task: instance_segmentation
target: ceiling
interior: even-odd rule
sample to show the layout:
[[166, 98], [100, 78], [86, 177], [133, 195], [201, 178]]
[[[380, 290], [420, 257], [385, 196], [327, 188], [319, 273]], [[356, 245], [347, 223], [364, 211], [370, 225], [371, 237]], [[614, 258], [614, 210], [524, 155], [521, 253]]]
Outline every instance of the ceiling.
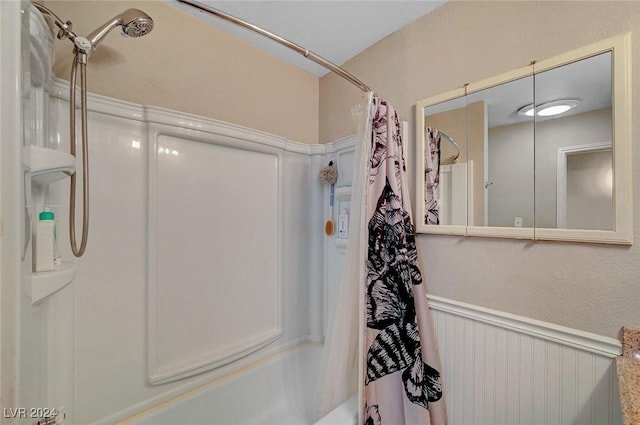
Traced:
[[[441, 0], [383, 1], [292, 0], [280, 1], [252, 0], [239, 1], [201, 0], [202, 3], [261, 27], [293, 42], [321, 56], [335, 64], [340, 65], [385, 37], [430, 12], [446, 2]], [[319, 77], [327, 73], [326, 69], [305, 58], [301, 55], [273, 41], [253, 32], [174, 0], [167, 0], [173, 5], [254, 45]]]
[[[441, 6], [448, 0], [355, 0], [350, 1], [330, 0], [286, 0], [282, 1], [260, 0], [196, 0], [201, 3], [251, 23], [302, 46], [336, 64], [340, 65], [385, 37]], [[578, 98], [581, 102], [580, 106], [562, 116], [610, 107], [611, 97], [611, 72], [610, 57], [604, 55], [536, 75], [536, 104], [564, 98]], [[516, 111], [521, 107], [533, 102], [533, 78], [528, 78], [488, 89], [471, 95], [469, 101], [484, 100], [487, 105], [490, 127], [499, 126], [522, 122]], [[319, 77], [330, 71], [270, 39], [176, 0], [166, 0], [171, 4], [221, 29], [303, 69]], [[460, 107], [460, 99], [429, 107], [429, 114]]]

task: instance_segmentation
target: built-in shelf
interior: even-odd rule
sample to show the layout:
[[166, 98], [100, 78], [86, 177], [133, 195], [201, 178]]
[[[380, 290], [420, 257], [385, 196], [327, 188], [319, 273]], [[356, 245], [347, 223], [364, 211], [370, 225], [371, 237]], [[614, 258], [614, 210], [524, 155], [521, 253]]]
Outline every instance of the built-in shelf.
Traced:
[[28, 149], [31, 151], [25, 157], [30, 157], [30, 164], [32, 180], [33, 183], [40, 186], [45, 186], [56, 181], [63, 179], [75, 171], [75, 157], [67, 153], [53, 149], [45, 148], [31, 145]]
[[34, 272], [32, 275], [30, 293], [28, 289], [27, 291], [31, 298], [32, 304], [35, 304], [63, 288], [72, 282], [75, 278], [77, 269], [76, 268], [75, 263], [68, 262], [63, 262], [61, 266], [56, 266], [56, 269], [52, 271], [42, 272]]

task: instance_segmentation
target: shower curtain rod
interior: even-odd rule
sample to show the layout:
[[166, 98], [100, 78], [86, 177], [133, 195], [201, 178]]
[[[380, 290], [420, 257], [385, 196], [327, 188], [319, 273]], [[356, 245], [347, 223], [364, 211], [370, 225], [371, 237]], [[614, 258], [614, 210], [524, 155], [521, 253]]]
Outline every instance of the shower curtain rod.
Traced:
[[190, 0], [178, 0], [179, 2], [187, 4], [201, 10], [209, 13], [267, 37], [293, 50], [302, 55], [306, 58], [330, 70], [358, 87], [365, 92], [372, 91], [368, 86], [346, 70], [313, 52], [295, 43], [255, 25], [233, 16], [214, 8], [196, 1]]

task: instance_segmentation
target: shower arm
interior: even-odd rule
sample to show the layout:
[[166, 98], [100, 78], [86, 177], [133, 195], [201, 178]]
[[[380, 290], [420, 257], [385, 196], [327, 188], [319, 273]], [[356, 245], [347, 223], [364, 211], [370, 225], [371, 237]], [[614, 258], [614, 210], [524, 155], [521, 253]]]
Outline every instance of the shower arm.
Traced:
[[[70, 21], [64, 22], [52, 11], [41, 4], [33, 3], [34, 7], [44, 14], [51, 16], [60, 30], [57, 36], [60, 39], [69, 38], [74, 45], [74, 59], [72, 64], [69, 84], [70, 88], [69, 104], [70, 144], [70, 153], [75, 159], [77, 148], [76, 111], [76, 85], [78, 69], [80, 73], [82, 166], [82, 198], [83, 209], [81, 241], [79, 247], [76, 240], [76, 228], [75, 230], [77, 172], [70, 173], [70, 179], [69, 235], [72, 253], [77, 257], [81, 257], [84, 253], [87, 245], [89, 224], [89, 174], [88, 151], [87, 104], [87, 81], [86, 74], [88, 57], [110, 30], [119, 25], [123, 25], [123, 32], [130, 36], [137, 37], [143, 36], [153, 29], [153, 20], [142, 11], [135, 9], [128, 9], [91, 33], [88, 37], [78, 36], [71, 30], [72, 25]], [[127, 18], [126, 25], [122, 22], [125, 17]]]
[[32, 2], [33, 6], [37, 8], [41, 12], [46, 14], [52, 17], [55, 24], [60, 30], [57, 35], [57, 38], [61, 40], [68, 38], [73, 42], [74, 42], [77, 36], [72, 30], [73, 25], [71, 21], [67, 21], [65, 22], [60, 18], [52, 11], [48, 8], [41, 4], [36, 2]]
[[74, 45], [74, 51], [78, 53], [81, 63], [87, 65], [87, 59], [92, 50], [92, 43], [85, 37], [79, 36], [72, 31], [73, 24], [70, 20], [65, 22], [52, 11], [44, 5], [34, 2], [31, 4], [38, 9], [41, 13], [46, 14], [52, 17], [55, 24], [59, 29], [57, 36], [58, 39], [63, 40], [68, 38]]
[[350, 82], [365, 92], [372, 91], [370, 87], [365, 84], [348, 71], [317, 54], [299, 45], [260, 27], [199, 2], [191, 0], [178, 0], [179, 2], [187, 4], [204, 11], [260, 34], [277, 42], [293, 50], [302, 55], [306, 58], [324, 67]]

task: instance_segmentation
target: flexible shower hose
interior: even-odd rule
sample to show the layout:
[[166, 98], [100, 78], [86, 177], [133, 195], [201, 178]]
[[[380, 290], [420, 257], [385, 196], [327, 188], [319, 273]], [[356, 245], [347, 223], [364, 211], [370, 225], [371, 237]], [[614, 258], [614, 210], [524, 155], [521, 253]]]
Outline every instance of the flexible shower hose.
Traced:
[[81, 257], [86, 249], [88, 234], [89, 210], [89, 204], [88, 200], [89, 192], [89, 178], [87, 128], [87, 105], [86, 82], [86, 56], [80, 61], [81, 52], [76, 51], [71, 71], [70, 84], [70, 153], [76, 158], [76, 139], [75, 114], [76, 100], [75, 95], [77, 68], [80, 67], [81, 92], [81, 127], [82, 149], [82, 166], [83, 218], [81, 240], [79, 249], [77, 246], [75, 227], [76, 203], [76, 183], [77, 171], [71, 174], [70, 191], [70, 212], [69, 221], [70, 241], [73, 254], [77, 257]]

